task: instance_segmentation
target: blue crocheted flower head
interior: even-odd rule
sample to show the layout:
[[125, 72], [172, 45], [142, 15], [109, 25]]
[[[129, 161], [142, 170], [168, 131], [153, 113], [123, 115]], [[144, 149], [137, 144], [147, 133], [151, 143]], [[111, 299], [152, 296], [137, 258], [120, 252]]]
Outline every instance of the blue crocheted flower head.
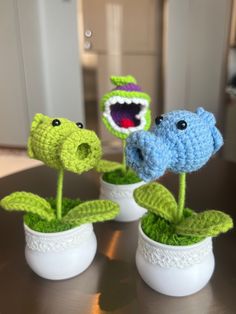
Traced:
[[195, 113], [184, 110], [179, 110], [168, 113], [156, 118], [155, 123], [150, 132], [144, 131], [135, 132], [128, 137], [126, 148], [126, 155], [127, 165], [134, 169], [140, 177], [145, 181], [150, 181], [158, 178], [164, 174], [166, 170], [178, 173], [184, 172], [187, 173], [197, 170], [207, 163], [210, 158], [223, 144], [223, 139], [221, 134], [215, 125], [216, 122], [213, 114], [204, 110], [203, 108], [198, 108]]

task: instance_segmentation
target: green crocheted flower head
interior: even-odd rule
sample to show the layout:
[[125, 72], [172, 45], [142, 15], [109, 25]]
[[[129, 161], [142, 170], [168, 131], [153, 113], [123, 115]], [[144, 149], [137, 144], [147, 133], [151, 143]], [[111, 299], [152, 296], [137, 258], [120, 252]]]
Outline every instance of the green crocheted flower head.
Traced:
[[105, 94], [102, 98], [100, 104], [101, 109], [103, 113], [103, 121], [105, 125], [110, 132], [117, 137], [122, 139], [126, 139], [129, 135], [131, 133], [138, 130], [145, 130], [149, 129], [151, 121], [151, 115], [149, 107], [151, 99], [149, 95], [141, 91], [141, 87], [137, 85], [135, 78], [129, 75], [130, 76], [112, 76], [111, 81], [116, 87], [111, 91]]
[[33, 120], [31, 128], [30, 136], [28, 140], [28, 155], [32, 158], [40, 160], [50, 167], [57, 169], [63, 169], [80, 174], [93, 168], [97, 164], [100, 159], [102, 154], [100, 141], [97, 136], [93, 131], [82, 129], [82, 123], [76, 123], [64, 118], [50, 118], [42, 114], [36, 114]]

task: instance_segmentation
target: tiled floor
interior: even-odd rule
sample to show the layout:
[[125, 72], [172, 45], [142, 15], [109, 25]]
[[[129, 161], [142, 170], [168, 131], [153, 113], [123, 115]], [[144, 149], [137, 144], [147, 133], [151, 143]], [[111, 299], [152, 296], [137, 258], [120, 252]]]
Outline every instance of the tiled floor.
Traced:
[[0, 178], [23, 170], [37, 166], [42, 164], [41, 162], [36, 160], [30, 159], [27, 155], [25, 150], [21, 149], [0, 148]]

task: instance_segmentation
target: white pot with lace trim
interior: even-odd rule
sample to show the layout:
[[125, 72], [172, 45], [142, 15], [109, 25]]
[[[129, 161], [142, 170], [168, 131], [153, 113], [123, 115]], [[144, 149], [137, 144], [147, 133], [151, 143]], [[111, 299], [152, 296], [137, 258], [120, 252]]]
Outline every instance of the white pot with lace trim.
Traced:
[[138, 246], [136, 254], [136, 264], [139, 274], [149, 287], [163, 294], [178, 297], [190, 295], [202, 289], [208, 282], [213, 274], [215, 262], [212, 247], [212, 238], [209, 237], [200, 242], [191, 245], [183, 246], [175, 246], [162, 244], [154, 241], [144, 234], [140, 223], [139, 226], [139, 237]]
[[30, 267], [36, 274], [45, 279], [58, 280], [67, 279], [75, 276], [81, 273], [89, 267], [95, 257], [97, 246], [97, 242], [95, 234], [93, 230], [93, 225], [89, 223], [72, 229], [60, 232], [50, 233], [43, 233], [35, 231], [30, 228], [25, 224], [24, 225], [26, 243], [25, 252], [26, 261]]
[[129, 184], [123, 184], [121, 185], [109, 183], [104, 181], [101, 176], [100, 183], [100, 199], [104, 199], [111, 200], [117, 203], [120, 207], [120, 211], [114, 220], [122, 222], [129, 222], [137, 220], [143, 216], [146, 212], [146, 209], [138, 205], [133, 198], [133, 194], [134, 190], [144, 184], [146, 183], [142, 181], [137, 183]]

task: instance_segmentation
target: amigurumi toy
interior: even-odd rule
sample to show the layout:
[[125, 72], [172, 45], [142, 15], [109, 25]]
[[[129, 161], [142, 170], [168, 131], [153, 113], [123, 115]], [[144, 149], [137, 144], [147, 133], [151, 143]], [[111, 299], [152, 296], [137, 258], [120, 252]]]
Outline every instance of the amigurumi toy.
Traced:
[[111, 81], [116, 87], [111, 91], [105, 94], [102, 98], [100, 104], [101, 109], [103, 113], [103, 121], [108, 130], [115, 136], [123, 140], [127, 138], [129, 134], [135, 131], [142, 130], [148, 130], [150, 126], [151, 120], [151, 115], [149, 107], [151, 99], [148, 94], [143, 92], [141, 88], [137, 83], [134, 77], [130, 75], [126, 76], [111, 76]]
[[218, 151], [223, 144], [223, 139], [221, 134], [215, 125], [216, 121], [214, 115], [200, 107], [195, 113], [185, 110], [177, 110], [160, 116], [155, 119], [155, 124], [150, 132], [144, 131], [135, 132], [127, 138], [126, 153], [126, 157], [127, 165], [134, 169], [144, 181], [150, 181], [158, 178], [164, 174], [166, 170], [176, 173], [187, 173], [195, 171], [205, 165], [212, 155]]
[[100, 141], [95, 133], [89, 130], [83, 129], [83, 126], [80, 122], [76, 123], [64, 118], [51, 118], [40, 113], [36, 114], [32, 123], [30, 135], [28, 142], [28, 155], [32, 158], [40, 160], [48, 166], [58, 170], [62, 169], [79, 174], [83, 172], [92, 169], [97, 164], [101, 157], [102, 153]]

